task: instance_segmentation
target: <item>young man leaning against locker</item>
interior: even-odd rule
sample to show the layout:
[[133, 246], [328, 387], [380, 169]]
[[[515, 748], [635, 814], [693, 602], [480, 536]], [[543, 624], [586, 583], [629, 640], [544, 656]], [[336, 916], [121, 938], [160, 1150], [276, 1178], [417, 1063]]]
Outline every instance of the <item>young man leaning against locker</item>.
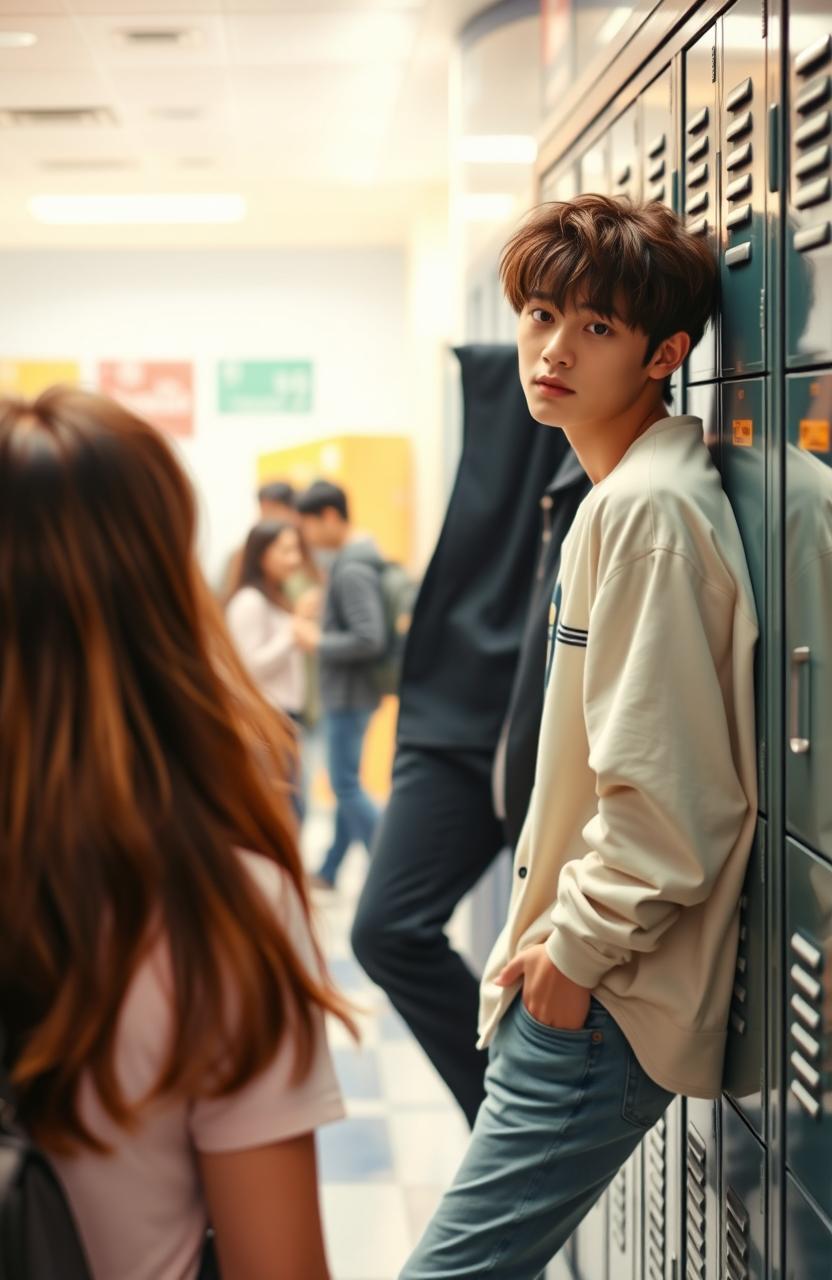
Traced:
[[509, 242], [502, 259], [502, 283], [517, 313], [520, 374], [531, 413], [540, 423], [563, 429], [593, 484], [566, 539], [550, 614], [550, 645], [534, 792], [516, 851], [509, 916], [489, 959], [481, 988], [480, 1045], [490, 1049], [485, 1095], [462, 1166], [402, 1274], [402, 1279], [535, 1280], [677, 1093], [710, 1099], [719, 1095], [737, 940], [739, 900], [756, 819], [753, 663], [757, 626], [749, 576], [735, 519], [693, 416], [667, 416], [664, 400], [671, 376], [700, 338], [715, 304], [716, 268], [710, 251], [669, 209], [589, 195], [537, 209]]

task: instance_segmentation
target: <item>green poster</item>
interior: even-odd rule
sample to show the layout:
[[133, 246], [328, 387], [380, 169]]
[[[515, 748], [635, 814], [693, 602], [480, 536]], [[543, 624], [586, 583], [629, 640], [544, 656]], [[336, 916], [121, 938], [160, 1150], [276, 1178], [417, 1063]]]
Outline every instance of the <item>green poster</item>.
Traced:
[[269, 360], [241, 361], [226, 360], [219, 363], [218, 401], [220, 413], [249, 413], [253, 414], [280, 413], [302, 414], [311, 412], [313, 400], [313, 366], [310, 360], [273, 361]]

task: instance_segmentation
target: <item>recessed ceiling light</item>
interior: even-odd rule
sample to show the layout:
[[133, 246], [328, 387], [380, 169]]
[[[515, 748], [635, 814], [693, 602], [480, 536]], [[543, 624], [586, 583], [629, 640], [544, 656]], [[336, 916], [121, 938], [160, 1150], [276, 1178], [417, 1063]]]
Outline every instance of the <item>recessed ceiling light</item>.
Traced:
[[217, 193], [205, 194], [158, 194], [95, 195], [38, 195], [28, 201], [29, 210], [37, 221], [53, 225], [131, 225], [216, 224], [242, 221], [246, 217], [247, 203], [241, 195]]
[[38, 40], [37, 35], [31, 32], [19, 31], [0, 31], [0, 48], [21, 48], [30, 47], [36, 44]]
[[495, 163], [529, 165], [534, 164], [537, 154], [537, 144], [535, 138], [529, 135], [499, 134], [495, 135], [466, 135], [459, 140], [459, 157], [464, 163], [481, 164]]

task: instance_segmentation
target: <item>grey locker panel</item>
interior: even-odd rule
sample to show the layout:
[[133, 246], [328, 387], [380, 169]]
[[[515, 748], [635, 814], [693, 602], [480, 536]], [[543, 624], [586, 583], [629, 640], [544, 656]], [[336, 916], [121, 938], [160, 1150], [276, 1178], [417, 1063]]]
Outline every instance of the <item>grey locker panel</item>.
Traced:
[[[683, 133], [683, 153], [680, 159], [683, 176], [682, 189], [682, 204], [687, 226], [699, 234], [706, 235], [716, 251], [719, 234], [718, 175], [719, 150], [716, 72], [716, 29], [714, 25], [686, 51], [684, 63], [685, 75]], [[716, 332], [714, 325], [709, 325], [704, 336], [687, 361], [687, 381], [700, 382], [712, 380], [718, 375]]]
[[686, 392], [686, 412], [701, 418], [703, 425], [703, 438], [715, 462], [719, 466], [720, 448], [720, 403], [717, 383], [703, 383], [688, 386]]
[[765, 919], [765, 871], [767, 856], [767, 830], [765, 821], [760, 818], [740, 902], [740, 926], [734, 987], [731, 1005], [723, 1087], [759, 1137], [765, 1137], [765, 1046], [768, 965]]
[[766, 737], [767, 641], [765, 630], [767, 588], [766, 573], [766, 387], [763, 378], [740, 382], [723, 383], [721, 390], [722, 402], [720, 464], [724, 487], [736, 516], [748, 564], [757, 611], [760, 634], [755, 657], [755, 688], [759, 805], [764, 812], [766, 800], [765, 784], [767, 749]]
[[832, 1224], [825, 1222], [815, 1207], [808, 1202], [791, 1177], [786, 1177], [786, 1280], [828, 1280], [832, 1266]]
[[749, 1131], [728, 1102], [723, 1102], [722, 1118], [722, 1274], [725, 1280], [758, 1280], [766, 1275], [766, 1227], [765, 1210], [766, 1188], [766, 1149]]
[[570, 200], [578, 193], [579, 181], [578, 167], [575, 163], [564, 167], [555, 167], [542, 179], [540, 191], [540, 202], [559, 200]]
[[639, 1147], [614, 1178], [607, 1192], [608, 1210], [608, 1252], [610, 1280], [640, 1280], [637, 1262], [640, 1256], [641, 1244], [640, 1220], [641, 1202], [641, 1163], [642, 1153]]
[[610, 142], [611, 184], [612, 194], [616, 196], [627, 196], [637, 203], [641, 198], [641, 176], [639, 130], [639, 116], [637, 104], [633, 103], [612, 125], [610, 131]]
[[582, 154], [579, 161], [579, 193], [592, 193], [609, 194], [611, 188], [609, 134], [605, 134]]
[[786, 444], [785, 613], [787, 681], [786, 796], [787, 826], [792, 833], [832, 859], [832, 650], [829, 645], [832, 634], [832, 373], [795, 375], [786, 379], [787, 440]]
[[642, 1255], [641, 1274], [645, 1280], [676, 1280], [681, 1254], [680, 1225], [680, 1175], [684, 1102], [677, 1098], [661, 1119], [645, 1137], [642, 1146]]
[[672, 73], [670, 67], [645, 88], [639, 97], [640, 119], [639, 125], [642, 180], [642, 199], [647, 200], [657, 200], [672, 207], [674, 196], [674, 180], [676, 164], [672, 93]]
[[719, 1280], [719, 1209], [720, 1203], [718, 1129], [719, 1104], [697, 1099], [688, 1099], [685, 1147], [685, 1207], [684, 1222], [685, 1244], [685, 1280]]
[[[573, 1234], [571, 1241], [570, 1260], [574, 1275], [581, 1280], [608, 1280], [608, 1197], [605, 1193], [587, 1215]], [[611, 1280], [616, 1276], [613, 1271]]]
[[[738, 0], [722, 19], [720, 122], [722, 226], [720, 247], [722, 372], [726, 375], [759, 372], [765, 368], [765, 335], [766, 181], [767, 118], [766, 101], [766, 49], [760, 0]], [[757, 25], [760, 41], [749, 42], [749, 33]]]
[[786, 1160], [790, 1170], [828, 1216], [832, 1217], [832, 1008], [832, 865], [794, 842], [787, 839], [786, 950], [784, 965], [787, 976], [785, 1017], [786, 1049]]
[[832, 15], [828, 0], [790, 0], [788, 36], [789, 79], [788, 129], [790, 162], [786, 265], [787, 281], [787, 364], [793, 368], [832, 360]]

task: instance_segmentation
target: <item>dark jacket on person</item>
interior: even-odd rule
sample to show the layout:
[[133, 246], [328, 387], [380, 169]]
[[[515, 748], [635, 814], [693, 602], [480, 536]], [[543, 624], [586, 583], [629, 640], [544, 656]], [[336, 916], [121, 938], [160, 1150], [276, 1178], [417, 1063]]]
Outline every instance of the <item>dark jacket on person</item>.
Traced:
[[439, 539], [416, 601], [403, 660], [398, 737], [401, 746], [494, 752], [506, 712], [525, 626], [539, 545], [539, 500], [569, 446], [562, 432], [538, 424], [529, 414], [518, 373], [515, 346], [478, 344], [455, 349], [463, 379], [463, 446], [457, 474]]
[[371, 538], [361, 538], [347, 544], [333, 560], [324, 604], [319, 652], [320, 666], [320, 695], [324, 711], [374, 709], [380, 700], [373, 676], [374, 665], [386, 649], [387, 627], [381, 587], [381, 570], [385, 562]]
[[497, 750], [494, 779], [495, 807], [503, 820], [509, 845], [515, 846], [526, 815], [534, 780], [544, 691], [549, 612], [560, 568], [561, 548], [580, 504], [591, 488], [591, 483], [570, 446], [564, 455], [540, 502], [542, 517], [541, 542], [531, 599], [508, 707]]

